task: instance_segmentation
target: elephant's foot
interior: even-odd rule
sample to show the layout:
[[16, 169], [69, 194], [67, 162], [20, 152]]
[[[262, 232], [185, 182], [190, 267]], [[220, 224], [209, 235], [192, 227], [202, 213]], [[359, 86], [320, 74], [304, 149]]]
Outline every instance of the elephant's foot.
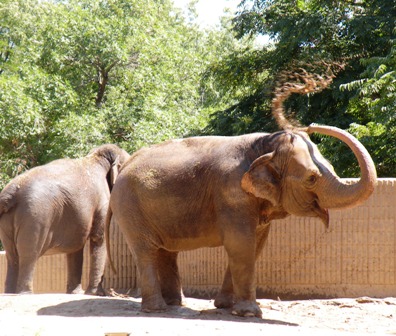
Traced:
[[162, 312], [166, 311], [168, 306], [167, 305], [162, 297], [156, 298], [151, 297], [150, 299], [142, 299], [142, 304], [141, 311], [149, 313]]
[[16, 287], [16, 289], [14, 293], [19, 294], [33, 294], [33, 286], [32, 282], [26, 282], [24, 283], [18, 283]]
[[82, 288], [81, 284], [79, 284], [75, 286], [67, 285], [67, 289], [66, 293], [69, 294], [83, 294], [84, 292]]
[[102, 296], [106, 296], [106, 294], [102, 286], [100, 285], [96, 287], [92, 287], [90, 286], [86, 289], [85, 294], [88, 295]]
[[179, 289], [174, 289], [176, 290], [166, 292], [162, 291], [162, 296], [167, 305], [174, 306], [182, 306], [183, 304], [184, 296], [181, 290]]
[[262, 312], [258, 305], [255, 301], [240, 301], [236, 303], [235, 303], [232, 310], [232, 314], [244, 317], [262, 317]]
[[183, 305], [183, 301], [182, 298], [178, 297], [179, 298], [164, 298], [165, 301], [167, 305], [174, 306], [181, 306]]
[[33, 291], [31, 290], [19, 290], [21, 291], [17, 291], [17, 294], [25, 295], [26, 293], [26, 295], [33, 294]]
[[13, 283], [10, 285], [6, 283], [4, 291], [5, 294], [15, 294], [17, 293], [16, 284]]
[[216, 297], [214, 303], [215, 307], [220, 309], [223, 308], [227, 309], [233, 307], [234, 301], [234, 297], [232, 293], [224, 293], [220, 292]]

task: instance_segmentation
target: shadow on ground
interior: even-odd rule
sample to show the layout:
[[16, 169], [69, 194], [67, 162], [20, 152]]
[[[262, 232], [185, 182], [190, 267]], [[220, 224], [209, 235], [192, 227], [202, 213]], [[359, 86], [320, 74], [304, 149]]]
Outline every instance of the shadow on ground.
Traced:
[[298, 326], [298, 324], [285, 321], [258, 318], [256, 317], [240, 317], [232, 315], [230, 309], [213, 309], [197, 310], [184, 306], [170, 306], [166, 312], [156, 313], [145, 313], [140, 310], [141, 306], [140, 302], [136, 302], [128, 299], [104, 298], [94, 298], [90, 299], [85, 299], [66, 302], [51, 306], [41, 308], [37, 312], [38, 315], [73, 317], [135, 317], [151, 318], [153, 317], [195, 320], [214, 320], [253, 323], [271, 324], [275, 325], [294, 326]]

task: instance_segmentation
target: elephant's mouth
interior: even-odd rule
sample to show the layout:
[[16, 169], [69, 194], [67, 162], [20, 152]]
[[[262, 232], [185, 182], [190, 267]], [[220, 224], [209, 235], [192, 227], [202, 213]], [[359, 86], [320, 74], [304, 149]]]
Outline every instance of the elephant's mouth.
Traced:
[[329, 227], [329, 213], [327, 209], [320, 207], [316, 195], [312, 193], [305, 194], [301, 193], [293, 193], [293, 198], [292, 196], [293, 201], [290, 199], [286, 199], [286, 202], [284, 203], [284, 207], [286, 211], [297, 216], [317, 217], [321, 219], [324, 224], [326, 229], [330, 228]]
[[330, 228], [329, 227], [329, 213], [327, 209], [321, 208], [318, 204], [316, 200], [313, 203], [313, 207], [312, 209], [316, 216], [320, 218], [324, 224], [326, 229]]
[[329, 227], [329, 213], [327, 209], [322, 208], [318, 205], [317, 201], [313, 201], [309, 206], [303, 208], [305, 209], [298, 211], [290, 211], [290, 213], [298, 216], [309, 217], [317, 217], [321, 219], [321, 220], [324, 224], [326, 229], [330, 228]]

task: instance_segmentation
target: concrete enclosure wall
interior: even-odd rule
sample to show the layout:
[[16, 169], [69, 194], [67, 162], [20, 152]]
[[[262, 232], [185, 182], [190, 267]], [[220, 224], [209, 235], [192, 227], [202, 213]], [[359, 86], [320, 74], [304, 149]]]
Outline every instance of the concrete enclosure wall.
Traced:
[[[330, 212], [330, 227], [327, 232], [319, 219], [290, 217], [272, 222], [270, 235], [266, 245], [257, 262], [257, 283], [259, 297], [302, 298], [373, 296], [383, 297], [396, 295], [396, 179], [381, 179], [372, 197], [362, 205], [354, 209]], [[186, 295], [208, 296], [214, 293], [221, 284], [227, 263], [227, 258], [223, 248], [204, 248], [179, 254], [179, 265], [184, 290]], [[111, 252], [117, 271], [115, 275], [107, 265], [105, 275], [105, 287], [124, 292], [138, 288], [138, 275], [134, 261], [125, 241], [117, 227], [114, 224], [111, 228]], [[34, 289], [36, 293], [51, 292], [65, 292], [66, 284], [66, 264], [64, 255], [42, 256], [37, 266], [34, 282]], [[4, 252], [0, 257], [0, 291], [3, 291], [6, 268]], [[83, 285], [86, 286], [89, 262], [85, 262], [84, 268]], [[87, 251], [84, 256], [89, 259]]]

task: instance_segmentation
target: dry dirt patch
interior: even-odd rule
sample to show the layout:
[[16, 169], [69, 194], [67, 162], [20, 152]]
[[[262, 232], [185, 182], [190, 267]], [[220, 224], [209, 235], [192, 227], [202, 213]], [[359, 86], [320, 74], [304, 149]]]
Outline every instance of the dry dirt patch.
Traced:
[[263, 313], [263, 318], [243, 318], [232, 316], [228, 310], [215, 309], [211, 300], [187, 298], [185, 306], [170, 308], [167, 312], [159, 314], [148, 314], [140, 312], [140, 298], [98, 297], [79, 295], [53, 294], [38, 294], [34, 295], [0, 295], [0, 334], [5, 336], [12, 335], [104, 335], [108, 333], [124, 332], [133, 335], [187, 335], [196, 336], [238, 334], [261, 335], [339, 335], [396, 335], [396, 298], [377, 299], [367, 298], [348, 299], [287, 301], [259, 300]]

